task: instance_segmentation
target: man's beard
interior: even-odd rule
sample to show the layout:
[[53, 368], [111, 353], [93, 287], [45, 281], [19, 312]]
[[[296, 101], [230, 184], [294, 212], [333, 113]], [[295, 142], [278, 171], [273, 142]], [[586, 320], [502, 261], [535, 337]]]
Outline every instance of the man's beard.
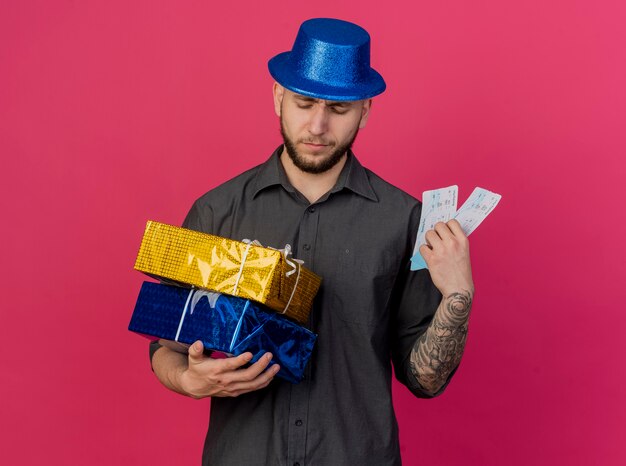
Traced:
[[309, 162], [297, 152], [294, 142], [287, 136], [284, 128], [282, 116], [280, 120], [281, 126], [281, 133], [287, 153], [295, 166], [302, 171], [306, 173], [316, 174], [320, 174], [329, 170], [339, 163], [345, 153], [350, 150], [355, 140], [358, 133], [358, 127], [352, 138], [344, 144], [338, 146], [332, 151], [330, 155], [322, 159], [320, 163]]

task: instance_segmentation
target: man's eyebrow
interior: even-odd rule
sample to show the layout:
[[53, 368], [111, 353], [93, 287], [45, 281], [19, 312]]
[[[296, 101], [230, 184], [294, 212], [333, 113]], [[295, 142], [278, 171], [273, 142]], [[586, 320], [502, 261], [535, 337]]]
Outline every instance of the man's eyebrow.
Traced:
[[313, 102], [311, 103], [322, 102], [327, 106], [338, 107], [346, 107], [350, 106], [350, 102], [346, 101], [328, 101], [311, 97], [298, 94], [294, 94], [296, 99], [305, 102]]
[[319, 100], [311, 97], [298, 94], [294, 94], [295, 98], [302, 101], [311, 102], [316, 102]]
[[352, 104], [350, 102], [346, 101], [329, 101], [325, 103], [327, 106], [340, 107], [348, 107]]

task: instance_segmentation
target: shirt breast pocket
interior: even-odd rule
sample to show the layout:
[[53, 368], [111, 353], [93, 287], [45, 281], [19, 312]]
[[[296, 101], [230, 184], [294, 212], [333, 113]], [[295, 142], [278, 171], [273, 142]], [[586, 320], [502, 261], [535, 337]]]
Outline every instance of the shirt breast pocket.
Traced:
[[332, 282], [333, 294], [331, 314], [346, 323], [368, 326], [376, 326], [388, 317], [388, 307], [396, 277], [400, 266], [400, 258], [390, 251], [368, 251], [361, 253], [353, 253], [348, 249], [341, 251], [337, 259], [336, 270], [336, 280]]

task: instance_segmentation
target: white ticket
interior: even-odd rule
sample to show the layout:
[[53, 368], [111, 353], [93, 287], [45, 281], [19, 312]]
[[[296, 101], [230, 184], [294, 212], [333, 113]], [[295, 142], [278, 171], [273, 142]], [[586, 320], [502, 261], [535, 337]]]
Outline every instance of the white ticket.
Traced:
[[456, 211], [458, 186], [449, 187], [424, 192], [422, 210], [418, 232], [411, 262], [411, 270], [418, 270], [428, 268], [419, 251], [419, 247], [426, 243], [425, 233], [433, 228], [437, 222], [446, 222], [453, 218], [459, 222], [466, 236], [470, 235], [491, 212], [501, 199], [501, 195], [489, 191], [482, 188], [477, 187], [458, 211]]
[[427, 267], [419, 251], [420, 246], [426, 243], [425, 234], [428, 230], [432, 230], [437, 222], [446, 222], [453, 218], [457, 208], [458, 188], [457, 184], [449, 187], [432, 190], [424, 192], [422, 198], [422, 208], [419, 227], [413, 253], [411, 270], [416, 270]]
[[470, 196], [460, 208], [454, 217], [460, 224], [466, 236], [469, 236], [491, 212], [496, 206], [501, 199], [501, 195], [489, 191], [482, 188], [476, 187]]

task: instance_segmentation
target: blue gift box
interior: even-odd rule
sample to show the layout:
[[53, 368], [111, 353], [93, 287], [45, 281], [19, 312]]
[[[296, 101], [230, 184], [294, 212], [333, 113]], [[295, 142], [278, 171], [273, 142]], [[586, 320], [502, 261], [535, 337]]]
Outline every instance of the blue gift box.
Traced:
[[273, 356], [270, 366], [278, 362], [281, 368], [276, 375], [293, 383], [299, 382], [303, 377], [303, 373], [314, 346], [316, 335], [310, 331], [270, 310], [264, 310], [262, 305], [240, 298], [199, 289], [191, 289], [148, 282], [143, 282], [128, 330], [141, 334], [190, 344], [200, 339], [206, 348], [234, 355], [251, 352], [253, 356], [252, 363], [256, 361], [266, 352], [271, 352]]

